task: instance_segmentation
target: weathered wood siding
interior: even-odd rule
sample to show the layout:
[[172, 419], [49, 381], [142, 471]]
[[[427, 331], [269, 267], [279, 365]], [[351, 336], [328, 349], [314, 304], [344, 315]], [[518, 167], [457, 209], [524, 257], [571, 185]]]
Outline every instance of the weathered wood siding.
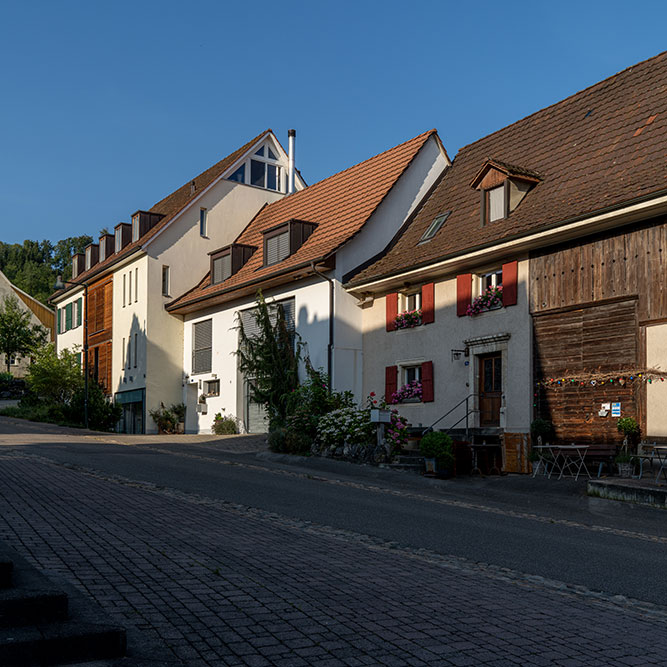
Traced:
[[533, 314], [564, 307], [586, 304], [626, 296], [638, 296], [638, 320], [642, 322], [667, 318], [667, 221], [663, 218], [646, 223], [631, 225], [618, 231], [606, 233], [589, 239], [547, 249], [530, 256], [530, 309]]
[[623, 415], [639, 417], [641, 384], [628, 382], [624, 387], [616, 383], [598, 383], [594, 386], [588, 381], [583, 385], [568, 380], [567, 376], [598, 369], [602, 372], [637, 368], [639, 355], [637, 333], [636, 298], [601, 305], [543, 314], [534, 317], [535, 356], [534, 363], [536, 381], [553, 378], [566, 380], [561, 386], [535, 386], [536, 416], [551, 420], [555, 425], [557, 439], [561, 442], [622, 442], [616, 427], [616, 419], [599, 417], [598, 412], [602, 403], [621, 402]]
[[[667, 317], [667, 220], [661, 218], [547, 249], [530, 256], [530, 306], [534, 324], [534, 373], [536, 382], [546, 378], [586, 372], [638, 369], [645, 366], [645, 328], [648, 323], [664, 321]], [[560, 440], [607, 441], [621, 441], [615, 427], [616, 419], [598, 417], [600, 404], [621, 401], [622, 415], [636, 417], [645, 433], [646, 387], [638, 381], [622, 387], [616, 384], [583, 385], [571, 383], [567, 388], [535, 388], [535, 414], [552, 420], [556, 426]]]
[[98, 381], [103, 387], [106, 394], [111, 393], [112, 353], [112, 333], [113, 291], [112, 276], [108, 276], [89, 285], [86, 307], [86, 314], [88, 330], [89, 353], [88, 358], [89, 373], [94, 377], [96, 352], [97, 349], [97, 375]]

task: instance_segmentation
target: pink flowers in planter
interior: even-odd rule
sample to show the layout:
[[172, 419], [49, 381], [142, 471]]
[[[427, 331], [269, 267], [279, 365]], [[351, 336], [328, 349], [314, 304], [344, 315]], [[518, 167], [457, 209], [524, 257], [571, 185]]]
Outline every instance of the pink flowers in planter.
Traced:
[[495, 308], [502, 307], [503, 303], [502, 294], [503, 296], [502, 285], [496, 287], [490, 286], [487, 289], [483, 294], [475, 298], [469, 306], [468, 306], [466, 314], [469, 316], [475, 316], [482, 312], [490, 310]]
[[406, 329], [415, 327], [421, 325], [421, 321], [422, 313], [421, 309], [417, 309], [410, 311], [409, 310], [398, 314], [395, 319], [396, 329]]
[[421, 401], [422, 397], [422, 383], [418, 380], [414, 380], [402, 386], [402, 387], [392, 394], [390, 402], [393, 404], [413, 400]]

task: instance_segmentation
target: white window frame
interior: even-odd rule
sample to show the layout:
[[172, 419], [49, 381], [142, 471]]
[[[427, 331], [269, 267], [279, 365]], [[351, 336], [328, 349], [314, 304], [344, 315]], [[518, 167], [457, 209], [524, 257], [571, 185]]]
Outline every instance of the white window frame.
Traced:
[[201, 207], [200, 209], [199, 228], [200, 236], [206, 238], [208, 237], [207, 230], [207, 216], [208, 212], [206, 207]]
[[135, 270], [135, 304], [138, 300], [138, 267], [136, 267]]
[[[419, 290], [400, 294], [399, 312], [403, 312], [421, 309], [422, 305], [422, 298], [421, 289]], [[414, 299], [415, 307], [410, 307], [410, 299]]]
[[170, 287], [171, 289], [170, 280], [170, 267], [167, 265], [162, 265], [162, 295], [166, 297], [170, 296]]
[[[487, 208], [487, 222], [490, 223], [506, 218], [506, 189], [505, 184], [501, 185], [493, 188], [490, 188], [485, 192]], [[499, 197], [500, 201], [495, 203], [500, 205], [499, 215], [496, 217], [492, 217], [492, 212], [493, 208], [492, 203], [493, 193], [496, 193]]]
[[132, 219], [132, 242], [138, 241], [139, 237], [139, 228], [140, 214], [136, 214]]
[[[267, 154], [269, 147], [275, 155], [280, 156], [280, 151], [269, 141], [267, 141], [254, 149], [251, 155], [248, 155], [244, 161], [235, 165], [235, 168], [230, 172], [233, 174], [240, 168], [242, 164], [245, 165], [244, 174], [244, 184], [262, 188], [274, 192], [286, 192], [287, 171], [278, 156], [276, 159], [269, 158]], [[251, 178], [251, 160], [258, 162], [264, 163], [264, 174], [263, 185], [253, 185]], [[275, 166], [277, 170], [276, 179], [276, 189], [267, 188], [268, 170], [267, 165], [271, 165]], [[265, 149], [265, 156], [256, 155], [256, 152], [262, 148]]]

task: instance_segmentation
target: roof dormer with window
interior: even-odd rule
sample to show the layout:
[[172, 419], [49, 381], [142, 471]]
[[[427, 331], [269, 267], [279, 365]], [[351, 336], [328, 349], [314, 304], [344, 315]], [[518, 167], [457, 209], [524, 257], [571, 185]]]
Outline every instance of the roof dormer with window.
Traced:
[[254, 246], [239, 244], [232, 244], [210, 253], [210, 272], [212, 285], [221, 283], [226, 280], [240, 270], [253, 254], [258, 249]]
[[99, 253], [99, 248], [98, 244], [92, 244], [87, 245], [85, 249], [85, 271], [89, 270], [93, 266], [98, 263]]
[[263, 233], [264, 239], [263, 245], [264, 255], [264, 265], [267, 266], [277, 264], [296, 252], [307, 240], [315, 229], [317, 225], [310, 222], [293, 219], [285, 223], [267, 230]]
[[118, 253], [130, 243], [132, 226], [127, 223], [119, 223], [114, 230], [114, 245], [115, 253]]
[[480, 212], [482, 226], [507, 218], [518, 206], [529, 191], [542, 180], [539, 174], [531, 170], [515, 166], [496, 160], [487, 159], [471, 183], [471, 187], [480, 191], [481, 203]]

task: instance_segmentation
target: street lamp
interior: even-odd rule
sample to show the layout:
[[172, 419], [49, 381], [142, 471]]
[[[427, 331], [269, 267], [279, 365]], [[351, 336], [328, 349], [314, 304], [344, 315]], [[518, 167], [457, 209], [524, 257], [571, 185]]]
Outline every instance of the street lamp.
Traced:
[[87, 283], [72, 281], [63, 281], [61, 275], [58, 275], [53, 288], [57, 291], [65, 289], [66, 285], [84, 286], [84, 296], [85, 310], [83, 318], [84, 324], [83, 348], [84, 364], [84, 425], [87, 430], [89, 426], [88, 403], [89, 396], [88, 361], [88, 330], [87, 315], [88, 287]]

